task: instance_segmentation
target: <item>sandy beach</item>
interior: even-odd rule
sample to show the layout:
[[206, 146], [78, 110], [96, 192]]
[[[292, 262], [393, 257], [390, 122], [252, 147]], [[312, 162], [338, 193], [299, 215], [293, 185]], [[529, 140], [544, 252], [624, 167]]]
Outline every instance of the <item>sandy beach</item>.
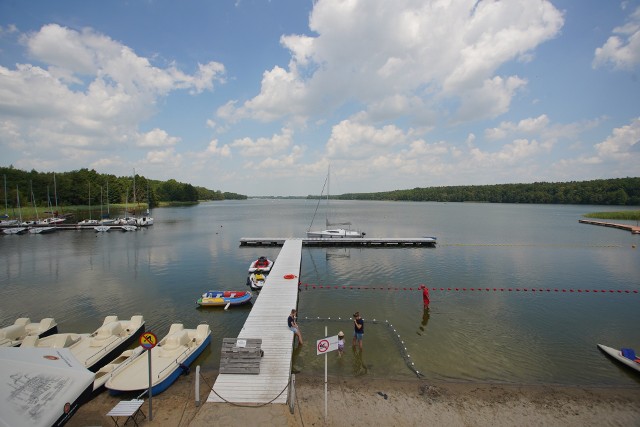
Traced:
[[[640, 384], [627, 387], [571, 387], [552, 385], [507, 385], [501, 384], [433, 382], [422, 380], [401, 380], [358, 378], [328, 378], [328, 409], [326, 422], [324, 415], [324, 378], [296, 375], [296, 403], [293, 415], [287, 405], [240, 406], [236, 405], [205, 403], [216, 374], [201, 375], [200, 394], [201, 406], [195, 406], [194, 369], [191, 374], [182, 377], [165, 393], [152, 398], [152, 420], [139, 418], [139, 425], [194, 427], [214, 425], [226, 426], [425, 426], [640, 426]], [[104, 392], [79, 408], [67, 426], [109, 426], [115, 423], [105, 414], [122, 399]], [[142, 409], [149, 416], [146, 398]]]

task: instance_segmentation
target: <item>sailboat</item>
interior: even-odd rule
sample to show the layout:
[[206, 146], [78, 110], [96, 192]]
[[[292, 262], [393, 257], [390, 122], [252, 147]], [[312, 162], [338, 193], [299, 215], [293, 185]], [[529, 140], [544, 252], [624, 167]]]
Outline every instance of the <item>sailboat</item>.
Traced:
[[[326, 198], [327, 206], [326, 216], [325, 220], [327, 229], [316, 231], [310, 231], [313, 224], [313, 220], [315, 217], [315, 212], [310, 226], [307, 232], [307, 237], [314, 238], [360, 238], [364, 237], [366, 233], [350, 229], [351, 223], [349, 222], [331, 223], [329, 220], [330, 180], [330, 165], [329, 167], [325, 183], [327, 190], [327, 194]], [[318, 200], [318, 205], [316, 208], [316, 213], [320, 203], [322, 200], [322, 193]], [[350, 228], [341, 228], [345, 226]], [[337, 228], [333, 228], [336, 226], [340, 226]], [[324, 186], [323, 191], [324, 193]]]
[[102, 185], [100, 188], [101, 191], [100, 196], [101, 207], [100, 210], [100, 215], [101, 219], [99, 225], [94, 226], [94, 229], [98, 232], [107, 232], [109, 231], [111, 227], [103, 222], [103, 214], [102, 210], [103, 204], [103, 200]]
[[147, 181], [147, 199], [148, 199], [147, 203], [147, 207], [146, 211], [142, 217], [136, 219], [136, 224], [141, 227], [153, 225], [154, 221], [153, 217], [150, 216], [150, 209], [151, 203], [150, 199], [149, 186]]
[[6, 234], [20, 234], [26, 231], [28, 227], [21, 226], [23, 225], [22, 220], [21, 210], [20, 203], [18, 186], [16, 186], [17, 205], [18, 205], [19, 218], [18, 227], [14, 227], [4, 228], [3, 231]]
[[103, 215], [102, 212], [102, 186], [101, 189], [101, 216], [100, 225], [107, 226], [115, 225], [118, 221], [115, 219], [110, 218], [110, 213], [109, 190], [108, 181], [107, 179], [106, 186], [106, 191], [107, 209], [107, 213]]
[[29, 233], [33, 234], [37, 234], [48, 233], [56, 231], [56, 228], [47, 225], [41, 226], [41, 222], [39, 218], [38, 213], [37, 206], [35, 200], [35, 196], [33, 191], [32, 182], [31, 185], [31, 191], [32, 203], [35, 211], [36, 217], [36, 221], [32, 223], [33, 226], [29, 228]]
[[[55, 225], [64, 221], [67, 219], [57, 216], [58, 213], [57, 208], [57, 200], [56, 202], [56, 207], [55, 211], [51, 202], [49, 191], [49, 186], [47, 186], [47, 195], [48, 207], [49, 211], [45, 211], [45, 213], [49, 213], [51, 216], [42, 220], [38, 220], [36, 224], [42, 226]], [[54, 180], [54, 193], [55, 191], [55, 177]], [[56, 198], [57, 199], [57, 195]]]
[[91, 202], [91, 184], [89, 181], [89, 197], [88, 201], [89, 205], [89, 219], [84, 219], [78, 222], [79, 227], [80, 226], [94, 226], [98, 225], [98, 220], [96, 220], [92, 219]]

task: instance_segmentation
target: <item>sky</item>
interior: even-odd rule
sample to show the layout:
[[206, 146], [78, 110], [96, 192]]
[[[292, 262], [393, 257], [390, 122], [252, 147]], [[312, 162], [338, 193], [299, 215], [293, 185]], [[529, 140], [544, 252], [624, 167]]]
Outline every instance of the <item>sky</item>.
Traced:
[[171, 179], [211, 189], [256, 196], [302, 196], [320, 194], [330, 167], [330, 194], [375, 192], [435, 186], [574, 181], [640, 176], [640, 0], [270, 0], [136, 0], [100, 2], [81, 0], [0, 0], [0, 165], [43, 172], [62, 172], [87, 168], [121, 177], [136, 173], [155, 180]]

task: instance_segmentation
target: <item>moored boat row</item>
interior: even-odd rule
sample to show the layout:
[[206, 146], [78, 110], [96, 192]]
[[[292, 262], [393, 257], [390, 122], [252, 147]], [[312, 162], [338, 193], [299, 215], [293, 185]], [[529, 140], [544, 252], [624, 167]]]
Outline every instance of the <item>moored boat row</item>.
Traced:
[[[146, 350], [140, 345], [130, 348], [135, 343], [139, 344], [140, 338], [145, 332], [145, 322], [143, 316], [135, 315], [127, 320], [120, 320], [117, 316], [111, 315], [105, 318], [101, 326], [94, 333], [57, 333], [57, 323], [51, 318], [42, 319], [39, 323], [32, 323], [29, 318], [18, 318], [13, 325], [0, 328], [0, 347], [12, 347], [27, 354], [35, 349], [39, 351], [48, 350], [53, 354], [63, 349], [68, 352], [79, 365], [95, 373], [92, 391], [96, 392], [105, 386], [114, 394], [130, 391], [142, 390], [148, 388], [148, 363], [146, 357], [139, 358]], [[186, 329], [182, 323], [174, 323], [166, 336], [159, 341], [151, 351], [154, 395], [166, 390], [188, 367], [211, 341], [211, 331], [208, 324], [202, 324], [193, 329]], [[242, 291], [238, 297], [245, 301], [251, 300], [251, 293]]]

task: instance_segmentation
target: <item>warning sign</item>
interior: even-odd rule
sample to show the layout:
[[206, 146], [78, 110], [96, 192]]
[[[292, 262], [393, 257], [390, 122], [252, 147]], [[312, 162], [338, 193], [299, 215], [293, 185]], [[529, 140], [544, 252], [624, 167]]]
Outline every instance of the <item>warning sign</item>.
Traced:
[[147, 350], [151, 349], [156, 346], [157, 342], [157, 338], [156, 335], [150, 332], [146, 332], [141, 335], [139, 340], [142, 347]]
[[325, 354], [329, 352], [337, 350], [338, 346], [338, 336], [336, 335], [334, 336], [328, 337], [317, 340], [317, 355]]

